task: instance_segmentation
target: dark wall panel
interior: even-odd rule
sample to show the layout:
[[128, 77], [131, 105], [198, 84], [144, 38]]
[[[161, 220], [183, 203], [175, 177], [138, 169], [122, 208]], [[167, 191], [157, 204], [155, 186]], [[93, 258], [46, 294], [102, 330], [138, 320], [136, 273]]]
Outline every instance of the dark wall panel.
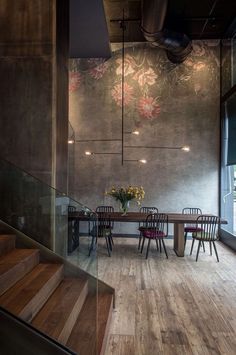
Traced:
[[0, 146], [1, 156], [9, 160], [21, 168], [33, 174], [49, 184], [51, 183], [52, 155], [51, 146], [52, 124], [51, 118], [52, 114], [52, 109], [51, 105], [52, 97], [52, 67], [51, 60], [47, 58], [2, 58], [0, 61], [0, 75], [1, 79], [0, 92], [0, 105], [1, 109], [0, 132]]

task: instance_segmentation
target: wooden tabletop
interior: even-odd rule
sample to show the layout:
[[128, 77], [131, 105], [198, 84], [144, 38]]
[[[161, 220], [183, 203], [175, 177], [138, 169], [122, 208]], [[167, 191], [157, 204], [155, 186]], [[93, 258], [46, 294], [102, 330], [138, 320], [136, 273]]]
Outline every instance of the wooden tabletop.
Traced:
[[[148, 214], [144, 213], [136, 212], [129, 212], [125, 215], [122, 214], [122, 212], [114, 212], [112, 213], [108, 213], [108, 215], [112, 221], [119, 222], [136, 222], [136, 223], [145, 221]], [[195, 223], [197, 218], [201, 215], [190, 214], [174, 213], [166, 213], [168, 216], [168, 222], [171, 223]], [[88, 220], [91, 218], [89, 216], [85, 215], [80, 212], [73, 212], [69, 214], [69, 219], [77, 219], [82, 221], [83, 220]], [[221, 219], [221, 224], [227, 224], [227, 220]]]

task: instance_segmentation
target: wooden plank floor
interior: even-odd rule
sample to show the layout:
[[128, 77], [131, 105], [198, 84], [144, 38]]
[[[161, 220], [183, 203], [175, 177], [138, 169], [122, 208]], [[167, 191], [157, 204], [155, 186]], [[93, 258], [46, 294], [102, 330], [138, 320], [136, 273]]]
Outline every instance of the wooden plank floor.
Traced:
[[[201, 355], [214, 354], [236, 355], [236, 255], [220, 243], [217, 243], [220, 261], [216, 262], [215, 255], [210, 256], [208, 246], [206, 248], [206, 253], [200, 252], [198, 262], [195, 261], [196, 250], [194, 250], [193, 256], [189, 256], [190, 246], [190, 241], [187, 242], [185, 258], [178, 258], [173, 251], [173, 240], [167, 240], [166, 244], [170, 259], [166, 259], [164, 253], [160, 255], [155, 249], [153, 243], [148, 260], [137, 251], [137, 240], [129, 238], [116, 238], [114, 250], [111, 258], [108, 257], [104, 245], [100, 246], [98, 256], [98, 277], [116, 289], [116, 308], [114, 312], [105, 355], [168, 355], [197, 354]], [[88, 271], [95, 272], [95, 265], [84, 256], [84, 266]]]

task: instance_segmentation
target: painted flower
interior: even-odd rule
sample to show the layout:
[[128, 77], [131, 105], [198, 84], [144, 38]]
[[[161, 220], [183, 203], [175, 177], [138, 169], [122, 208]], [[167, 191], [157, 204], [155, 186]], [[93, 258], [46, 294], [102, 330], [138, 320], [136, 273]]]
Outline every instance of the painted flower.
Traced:
[[193, 54], [197, 56], [203, 56], [205, 53], [205, 48], [201, 45], [197, 43], [193, 43]]
[[150, 85], [154, 85], [156, 81], [157, 76], [153, 69], [151, 68], [149, 68], [149, 69], [145, 71], [144, 69], [140, 69], [134, 76], [134, 80], [137, 80], [139, 84], [141, 87], [145, 85], [146, 84]]
[[105, 59], [103, 58], [89, 58], [87, 61], [90, 67], [93, 67], [101, 64], [104, 63]]
[[138, 106], [138, 110], [140, 115], [146, 119], [152, 119], [157, 117], [160, 113], [160, 107], [157, 103], [155, 98], [149, 97], [142, 97], [139, 101]]
[[206, 64], [205, 66], [205, 63], [201, 62], [196, 62], [198, 63], [195, 63], [193, 67], [195, 69], [193, 70], [199, 71], [205, 68]]
[[[129, 55], [126, 55], [124, 59], [124, 76], [126, 76], [135, 72], [134, 68], [136, 64], [134, 59]], [[118, 75], [122, 75], [122, 58], [120, 58], [116, 60], [116, 63], [119, 65], [117, 69], [116, 70], [116, 74]]]
[[[111, 92], [113, 98], [118, 106], [122, 107], [122, 84], [118, 84], [116, 85], [115, 85]], [[133, 88], [129, 85], [126, 83], [124, 83], [124, 104], [125, 106], [129, 104], [132, 101], [133, 97]]]
[[95, 66], [90, 69], [89, 72], [89, 73], [93, 78], [98, 80], [98, 79], [102, 78], [104, 74], [108, 68], [109, 65], [108, 62], [103, 59], [93, 58], [92, 58], [88, 60], [89, 63], [93, 65], [95, 64]]
[[192, 59], [188, 58], [184, 61], [184, 64], [189, 67], [193, 67], [194, 63]]
[[69, 92], [73, 92], [77, 90], [78, 89], [81, 82], [81, 75], [78, 71], [76, 72], [70, 72], [69, 75]]

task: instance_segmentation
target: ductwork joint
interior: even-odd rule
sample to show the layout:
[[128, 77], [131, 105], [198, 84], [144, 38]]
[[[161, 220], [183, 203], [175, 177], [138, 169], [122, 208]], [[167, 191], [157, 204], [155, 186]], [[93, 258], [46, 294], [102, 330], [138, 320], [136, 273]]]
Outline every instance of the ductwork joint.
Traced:
[[168, 1], [166, 0], [142, 0], [142, 22], [141, 29], [143, 33], [146, 40], [152, 43], [152, 45], [165, 49], [169, 60], [174, 63], [180, 63], [184, 62], [192, 50], [192, 45], [190, 40], [186, 34], [174, 32], [167, 29], [163, 29], [164, 22], [166, 14]]

